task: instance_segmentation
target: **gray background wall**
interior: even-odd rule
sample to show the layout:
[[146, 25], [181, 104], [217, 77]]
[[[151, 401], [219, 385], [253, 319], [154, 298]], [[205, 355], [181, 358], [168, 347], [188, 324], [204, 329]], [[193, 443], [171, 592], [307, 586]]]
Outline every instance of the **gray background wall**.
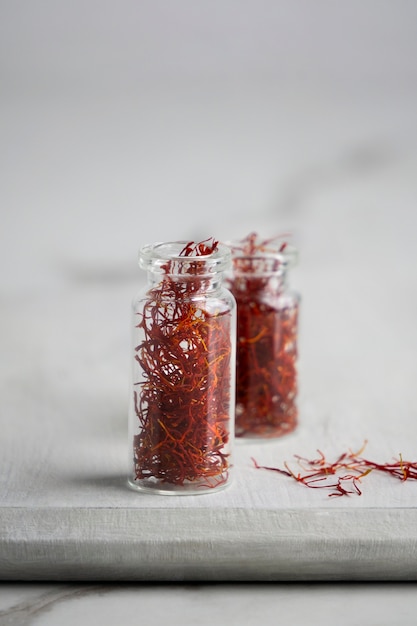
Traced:
[[384, 242], [399, 249], [412, 244], [410, 229], [414, 227], [417, 81], [417, 4], [412, 0], [354, 0], [347, 3], [324, 0], [210, 0], [140, 0], [102, 1], [0, 0], [0, 205], [1, 209], [0, 262], [2, 285], [7, 291], [54, 286], [73, 280], [123, 280], [134, 275], [137, 248], [148, 241], [181, 238], [234, 237], [256, 229], [267, 235], [290, 228], [298, 239], [306, 262], [313, 263], [318, 247], [327, 247], [326, 263], [339, 254], [348, 257], [356, 240], [361, 263], [369, 263], [365, 250], [368, 238], [377, 238], [380, 221], [392, 227], [392, 241]]

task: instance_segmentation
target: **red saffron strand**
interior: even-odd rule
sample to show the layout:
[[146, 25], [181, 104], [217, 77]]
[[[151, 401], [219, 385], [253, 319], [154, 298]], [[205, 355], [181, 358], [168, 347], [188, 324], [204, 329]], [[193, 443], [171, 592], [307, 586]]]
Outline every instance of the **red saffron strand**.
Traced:
[[252, 233], [232, 247], [234, 270], [229, 286], [236, 300], [237, 306], [236, 401], [236, 436], [241, 437], [278, 437], [294, 430], [297, 424], [297, 373], [296, 369], [297, 349], [298, 299], [286, 293], [283, 279], [284, 257], [288, 242], [279, 243], [283, 236], [261, 240], [256, 233]]
[[180, 252], [179, 256], [203, 256], [211, 254], [217, 250], [219, 241], [213, 238], [209, 238], [205, 240], [198, 243], [191, 242], [187, 243], [185, 247]]
[[172, 261], [168, 261], [162, 268], [164, 272], [161, 282], [149, 291], [137, 327], [141, 330], [143, 339], [135, 349], [135, 358], [142, 370], [143, 378], [134, 392], [134, 410], [140, 426], [139, 433], [133, 437], [135, 480], [156, 479], [160, 482], [179, 486], [192, 482], [203, 488], [215, 488], [227, 481], [229, 468], [228, 445], [229, 441], [231, 356], [230, 317], [228, 310], [209, 312], [195, 295], [204, 294], [207, 278], [200, 276], [202, 269], [198, 264], [198, 257], [209, 255], [217, 249], [218, 241], [211, 239], [199, 243], [189, 242], [178, 255], [184, 257], [196, 256], [196, 262], [183, 264], [184, 279], [171, 277]]
[[[337, 497], [345, 495], [363, 495], [359, 485], [363, 478], [372, 472], [381, 472], [392, 476], [402, 481], [411, 480], [417, 480], [417, 462], [404, 461], [400, 453], [399, 459], [389, 463], [377, 463], [361, 456], [366, 443], [357, 454], [351, 451], [340, 454], [335, 461], [329, 462], [321, 451], [318, 451], [320, 457], [313, 459], [308, 459], [295, 454], [294, 457], [304, 473], [295, 474], [290, 468], [287, 462], [284, 463], [285, 470], [280, 468], [259, 465], [253, 457], [252, 461], [256, 469], [261, 469], [278, 472], [290, 477], [307, 487], [316, 489], [323, 488], [330, 490], [329, 497]], [[329, 478], [335, 476], [335, 481]]]

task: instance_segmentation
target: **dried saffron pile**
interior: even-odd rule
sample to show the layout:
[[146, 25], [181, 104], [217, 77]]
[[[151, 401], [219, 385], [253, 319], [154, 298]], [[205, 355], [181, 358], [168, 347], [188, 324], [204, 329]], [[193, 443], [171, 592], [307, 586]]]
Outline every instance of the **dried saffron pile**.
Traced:
[[278, 437], [293, 431], [297, 423], [297, 374], [296, 369], [297, 349], [298, 297], [286, 289], [285, 276], [289, 258], [286, 254], [287, 242], [275, 239], [261, 240], [253, 233], [232, 247], [234, 271], [229, 286], [237, 302], [236, 435], [240, 437]]
[[189, 481], [203, 487], [214, 488], [226, 481], [229, 467], [228, 443], [230, 438], [229, 422], [230, 418], [231, 337], [230, 312], [225, 309], [210, 310], [203, 304], [208, 279], [199, 258], [212, 254], [217, 248], [218, 243], [212, 240], [196, 244], [189, 242], [180, 253], [180, 257], [195, 257], [195, 260], [182, 265], [178, 260], [166, 262], [160, 282], [147, 292], [146, 299], [137, 327], [143, 339], [135, 349], [135, 358], [142, 371], [142, 380], [136, 383], [134, 394], [134, 408], [139, 424], [139, 433], [133, 437], [135, 480], [152, 479], [173, 485], [183, 485]]
[[389, 463], [377, 463], [362, 456], [366, 443], [356, 454], [350, 450], [340, 455], [332, 462], [328, 461], [323, 453], [318, 449], [319, 458], [309, 459], [297, 455], [293, 455], [303, 472], [296, 473], [290, 468], [288, 462], [284, 463], [284, 469], [259, 465], [254, 458], [252, 460], [256, 468], [273, 471], [292, 478], [307, 487], [318, 489], [325, 489], [329, 491], [328, 496], [333, 497], [351, 495], [362, 495], [359, 485], [363, 478], [374, 471], [390, 475], [402, 481], [411, 480], [417, 480], [417, 462], [404, 461], [399, 454], [399, 459]]

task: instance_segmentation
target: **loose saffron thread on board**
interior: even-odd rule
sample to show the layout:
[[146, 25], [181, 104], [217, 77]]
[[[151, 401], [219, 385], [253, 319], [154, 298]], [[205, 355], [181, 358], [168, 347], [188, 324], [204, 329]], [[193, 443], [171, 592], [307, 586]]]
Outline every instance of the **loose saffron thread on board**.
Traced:
[[341, 454], [334, 462], [329, 462], [322, 452], [318, 450], [319, 457], [315, 459], [309, 459], [297, 455], [293, 455], [304, 474], [298, 471], [297, 475], [290, 467], [288, 463], [284, 463], [284, 469], [259, 465], [256, 460], [252, 458], [255, 468], [273, 471], [292, 478], [307, 487], [316, 489], [323, 488], [330, 490], [329, 497], [335, 497], [354, 494], [363, 495], [359, 485], [364, 477], [373, 472], [380, 472], [388, 474], [402, 481], [411, 480], [417, 480], [417, 462], [404, 461], [400, 453], [399, 459], [389, 463], [377, 463], [362, 456], [367, 443], [367, 441], [357, 453], [350, 451]]
[[263, 240], [254, 232], [232, 246], [235, 273], [228, 283], [237, 303], [237, 331], [236, 420], [236, 436], [276, 437], [286, 434], [295, 429], [297, 421], [296, 397], [297, 393], [297, 374], [296, 370], [297, 342], [298, 304], [282, 306], [279, 302], [279, 289], [272, 277], [279, 274], [283, 268], [283, 255], [287, 248], [286, 234]]
[[[149, 292], [137, 327], [142, 330], [144, 338], [135, 349], [135, 358], [143, 370], [143, 382], [137, 383], [139, 390], [134, 392], [135, 412], [140, 424], [140, 433], [134, 437], [135, 480], [155, 478], [164, 483], [182, 485], [187, 481], [198, 482], [200, 487], [214, 488], [226, 482], [229, 468], [229, 460], [225, 448], [229, 442], [230, 372], [231, 349], [229, 316], [225, 313], [210, 313], [190, 297], [200, 290], [203, 296], [207, 279], [202, 265], [198, 258], [213, 254], [218, 249], [218, 241], [211, 239], [199, 243], [189, 242], [180, 253], [180, 257], [196, 257], [196, 262], [191, 261], [182, 267], [177, 260], [168, 261], [162, 268], [164, 273], [161, 282]], [[176, 271], [184, 274], [184, 280], [177, 276], [173, 279], [170, 275], [174, 262]]]

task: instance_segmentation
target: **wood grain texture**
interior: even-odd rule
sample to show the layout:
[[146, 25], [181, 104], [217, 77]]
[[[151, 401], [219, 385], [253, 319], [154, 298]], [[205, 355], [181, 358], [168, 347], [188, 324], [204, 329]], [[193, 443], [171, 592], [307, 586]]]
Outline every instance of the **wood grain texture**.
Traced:
[[[417, 213], [408, 208], [415, 205], [415, 155], [403, 166], [394, 160], [387, 175], [358, 179], [348, 169], [341, 172], [342, 182], [294, 214], [294, 223], [300, 234], [301, 262], [293, 283], [301, 293], [299, 427], [294, 434], [274, 442], [235, 445], [233, 484], [223, 492], [203, 496], [173, 497], [134, 493], [126, 487], [128, 458], [127, 417], [130, 346], [130, 300], [137, 288], [134, 282], [93, 277], [83, 282], [66, 275], [58, 287], [12, 292], [1, 298], [0, 355], [1, 438], [0, 445], [0, 579], [225, 580], [413, 580], [417, 578], [417, 484], [372, 474], [363, 481], [361, 497], [332, 499], [319, 490], [307, 489], [287, 477], [254, 469], [252, 456], [262, 465], [280, 466], [297, 454], [314, 457], [318, 448], [331, 458], [350, 448], [358, 450], [368, 438], [367, 457], [386, 463], [401, 452], [405, 460], [417, 460], [417, 398], [415, 382], [417, 367], [416, 280], [417, 248], [409, 234], [417, 231]], [[277, 219], [265, 216], [266, 232], [280, 229]]]
[[417, 580], [417, 510], [386, 511], [376, 510], [325, 512], [321, 510], [297, 511], [200, 510], [192, 509], [185, 515], [177, 509], [156, 509], [136, 511], [131, 509], [29, 509], [15, 508], [2, 515], [0, 579], [37, 580], [166, 580], [171, 581], [194, 580], [243, 581], [316, 580]]

